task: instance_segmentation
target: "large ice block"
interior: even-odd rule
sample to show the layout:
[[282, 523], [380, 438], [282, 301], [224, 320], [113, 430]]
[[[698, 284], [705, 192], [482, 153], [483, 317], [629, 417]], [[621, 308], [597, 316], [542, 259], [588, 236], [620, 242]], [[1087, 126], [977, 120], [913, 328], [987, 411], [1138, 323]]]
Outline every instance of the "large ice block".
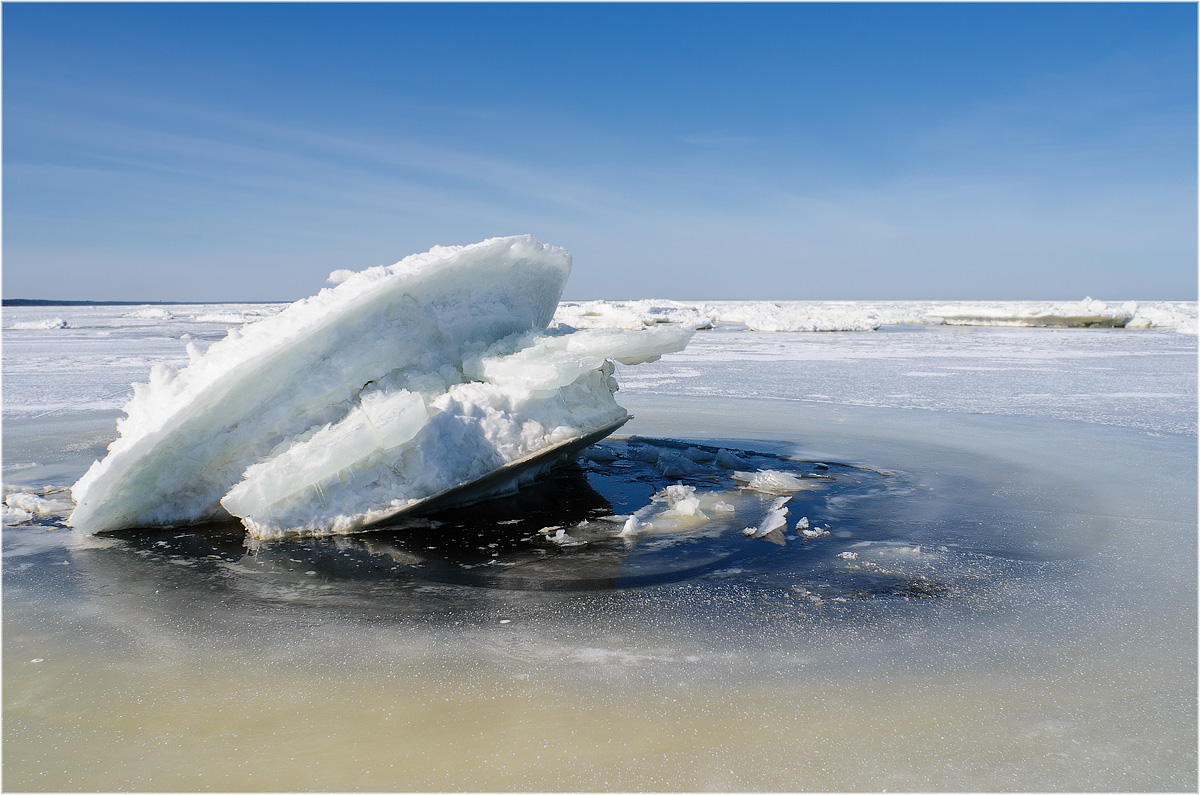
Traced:
[[614, 400], [613, 361], [636, 364], [685, 347], [691, 333], [674, 329], [634, 331], [546, 331], [570, 272], [570, 254], [520, 235], [458, 247], [438, 247], [389, 266], [338, 277], [339, 284], [230, 334], [202, 353], [192, 348], [187, 368], [155, 367], [147, 384], [137, 384], [107, 458], [95, 463], [72, 489], [77, 504], [70, 524], [89, 532], [238, 516], [255, 537], [352, 532], [422, 501], [618, 424], [628, 415]]

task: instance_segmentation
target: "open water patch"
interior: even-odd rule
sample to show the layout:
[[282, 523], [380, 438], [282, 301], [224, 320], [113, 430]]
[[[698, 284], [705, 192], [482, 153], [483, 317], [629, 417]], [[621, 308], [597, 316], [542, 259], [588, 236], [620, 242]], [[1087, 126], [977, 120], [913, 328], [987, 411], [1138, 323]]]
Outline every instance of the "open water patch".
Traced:
[[[391, 594], [416, 611], [431, 594], [486, 590], [517, 592], [626, 592], [673, 583], [767, 594], [771, 599], [833, 608], [882, 599], [933, 600], [976, 597], [1033, 566], [1089, 554], [1104, 538], [1084, 517], [1046, 515], [964, 473], [924, 473], [802, 458], [751, 446], [632, 437], [606, 440], [512, 495], [414, 517], [354, 535], [255, 541], [236, 522], [118, 531], [90, 540], [72, 554], [93, 569], [96, 552], [123, 572], [120, 579], [146, 581], [171, 591], [230, 591], [270, 602], [370, 601], [376, 607]], [[16, 535], [53, 530], [56, 521], [42, 517]], [[8, 558], [24, 546], [17, 536], [5, 546]], [[41, 553], [44, 539], [28, 551]]]

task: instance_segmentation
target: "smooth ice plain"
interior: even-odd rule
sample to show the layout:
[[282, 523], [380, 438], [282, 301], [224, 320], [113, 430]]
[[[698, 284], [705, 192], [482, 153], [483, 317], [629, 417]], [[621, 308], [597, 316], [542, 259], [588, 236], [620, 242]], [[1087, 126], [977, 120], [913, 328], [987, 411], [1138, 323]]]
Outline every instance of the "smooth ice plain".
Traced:
[[[908, 325], [845, 333], [763, 332], [721, 321], [653, 364], [617, 368], [620, 402], [634, 417], [619, 434], [518, 496], [356, 536], [252, 541], [238, 522], [84, 535], [65, 527], [70, 487], [114, 438], [117, 410], [154, 364], [186, 364], [188, 342], [206, 346], [279, 306], [6, 308], [4, 320], [4, 484], [9, 507], [4, 535], [4, 788], [15, 790], [531, 789], [536, 790], [1194, 790], [1196, 786], [1196, 337], [1167, 329], [1063, 329]], [[622, 535], [632, 516], [649, 525]]]

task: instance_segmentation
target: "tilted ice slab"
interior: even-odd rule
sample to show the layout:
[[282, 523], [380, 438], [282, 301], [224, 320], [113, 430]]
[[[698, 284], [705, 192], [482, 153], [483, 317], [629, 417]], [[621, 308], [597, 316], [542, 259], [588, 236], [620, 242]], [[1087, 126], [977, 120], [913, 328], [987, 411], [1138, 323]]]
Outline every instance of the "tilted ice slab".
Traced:
[[203, 353], [190, 346], [188, 367], [155, 366], [148, 384], [137, 384], [107, 458], [94, 464], [72, 489], [76, 504], [70, 525], [91, 532], [238, 516], [255, 538], [351, 532], [451, 490], [618, 425], [629, 415], [614, 400], [613, 361], [635, 364], [684, 348], [692, 333], [674, 327], [633, 332], [546, 330], [570, 273], [570, 254], [522, 235], [461, 247], [442, 247], [357, 274], [336, 273], [338, 285], [230, 334]]

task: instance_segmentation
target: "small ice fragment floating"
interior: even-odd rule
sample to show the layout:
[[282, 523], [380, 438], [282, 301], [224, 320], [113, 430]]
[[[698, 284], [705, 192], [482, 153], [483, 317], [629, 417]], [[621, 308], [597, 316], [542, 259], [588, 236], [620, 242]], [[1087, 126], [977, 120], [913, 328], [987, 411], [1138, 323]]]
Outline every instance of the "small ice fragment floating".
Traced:
[[744, 488], [769, 494], [793, 494], [797, 492], [820, 487], [822, 481], [815, 479], [803, 479], [788, 473], [775, 470], [760, 470], [752, 472], [737, 471], [732, 474], [732, 478], [741, 484]]
[[188, 367], [155, 366], [148, 384], [137, 384], [106, 459], [96, 462], [72, 489], [76, 504], [70, 524], [88, 532], [239, 517], [253, 538], [349, 533], [418, 507], [471, 500], [512, 488], [560, 460], [560, 456], [605, 437], [629, 418], [615, 400], [614, 362], [638, 364], [684, 348], [693, 332], [675, 327], [633, 331], [548, 329], [571, 269], [570, 254], [522, 235], [459, 247], [444, 247], [354, 274], [338, 271], [335, 286], [230, 334], [203, 353], [191, 347]]

